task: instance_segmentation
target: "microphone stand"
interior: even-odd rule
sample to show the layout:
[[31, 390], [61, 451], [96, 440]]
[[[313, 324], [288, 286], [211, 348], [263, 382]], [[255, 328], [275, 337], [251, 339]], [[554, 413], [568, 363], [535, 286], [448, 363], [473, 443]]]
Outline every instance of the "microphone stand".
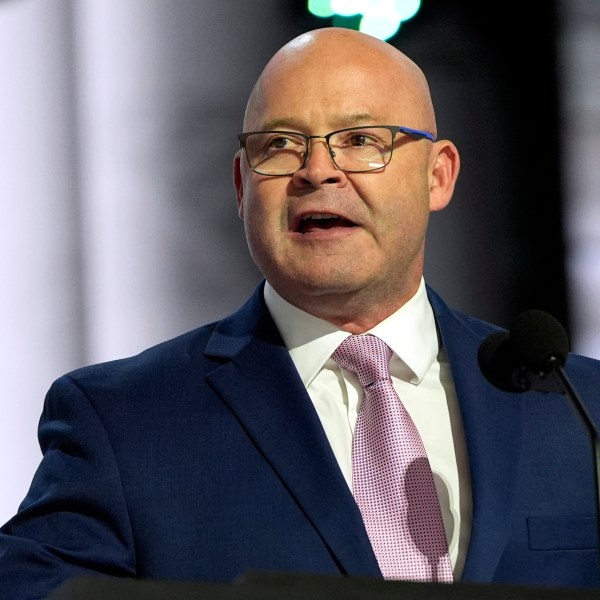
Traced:
[[[543, 371], [538, 373], [523, 369], [515, 375], [515, 384], [524, 390], [533, 388], [539, 391], [556, 391], [556, 386], [559, 392], [565, 394], [581, 419], [589, 435], [593, 447], [594, 467], [594, 480], [596, 503], [596, 520], [598, 543], [600, 549], [600, 435], [593, 421], [566, 373], [561, 359], [552, 355], [547, 360], [545, 364], [547, 368]], [[553, 377], [555, 386], [550, 385], [544, 381], [550, 373]], [[532, 375], [535, 379], [536, 384], [532, 385]]]

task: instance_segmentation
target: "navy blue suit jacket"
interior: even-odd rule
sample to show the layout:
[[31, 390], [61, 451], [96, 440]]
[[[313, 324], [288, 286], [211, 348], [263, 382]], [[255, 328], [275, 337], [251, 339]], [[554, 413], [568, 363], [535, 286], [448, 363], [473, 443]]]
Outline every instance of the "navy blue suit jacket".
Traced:
[[[346, 574], [350, 576], [381, 576], [357, 507], [341, 473], [315, 411], [267, 309], [260, 286], [246, 304], [233, 315], [145, 351], [134, 357], [80, 369], [58, 379], [48, 392], [39, 427], [39, 438], [44, 457], [18, 514], [5, 525], [0, 536], [0, 598], [43, 598], [65, 578], [92, 573], [159, 579], [230, 581], [251, 570]], [[481, 341], [496, 327], [449, 309], [431, 289], [427, 289], [450, 364], [464, 424], [472, 481], [474, 523], [462, 581], [581, 587], [600, 586], [596, 515], [596, 500], [592, 446], [580, 419], [563, 395], [534, 392], [511, 394], [494, 389], [480, 373], [476, 358]], [[600, 423], [600, 362], [570, 354], [566, 369], [594, 419]]]

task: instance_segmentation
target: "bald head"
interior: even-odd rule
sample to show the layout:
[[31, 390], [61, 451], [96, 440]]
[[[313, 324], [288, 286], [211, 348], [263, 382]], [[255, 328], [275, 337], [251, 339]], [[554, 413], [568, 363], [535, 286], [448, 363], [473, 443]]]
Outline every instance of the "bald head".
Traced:
[[305, 90], [307, 102], [311, 101], [310, 93], [335, 79], [347, 76], [359, 101], [363, 89], [380, 86], [382, 99], [404, 124], [436, 133], [435, 115], [426, 78], [420, 68], [404, 54], [388, 43], [363, 33], [343, 28], [324, 28], [307, 32], [293, 39], [279, 50], [266, 65], [251, 93], [247, 106], [244, 121], [244, 130], [261, 129], [261, 116], [264, 112], [269, 99], [275, 96], [279, 99], [289, 89], [288, 83], [293, 80]]

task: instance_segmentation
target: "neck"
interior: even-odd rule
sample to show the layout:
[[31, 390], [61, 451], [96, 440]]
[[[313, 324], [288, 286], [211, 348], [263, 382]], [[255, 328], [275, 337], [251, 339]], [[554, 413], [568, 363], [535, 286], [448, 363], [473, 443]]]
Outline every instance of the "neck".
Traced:
[[316, 317], [327, 321], [342, 330], [354, 334], [360, 334], [370, 330], [404, 305], [417, 291], [421, 280], [403, 290], [397, 290], [395, 294], [383, 298], [362, 294], [352, 293], [346, 294], [332, 293], [297, 295], [287, 295], [276, 290], [286, 301], [300, 309]]

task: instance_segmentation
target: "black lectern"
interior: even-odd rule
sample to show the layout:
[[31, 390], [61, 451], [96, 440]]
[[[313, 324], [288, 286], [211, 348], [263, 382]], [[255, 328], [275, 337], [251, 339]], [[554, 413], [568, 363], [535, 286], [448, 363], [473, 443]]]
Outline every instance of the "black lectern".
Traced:
[[450, 585], [446, 584], [391, 581], [367, 578], [351, 578], [339, 576], [257, 572], [251, 572], [232, 584], [200, 582], [185, 582], [98, 578], [75, 578], [64, 583], [49, 596], [47, 600], [600, 600], [600, 591], [562, 588], [530, 587], [489, 584], [458, 583]]

